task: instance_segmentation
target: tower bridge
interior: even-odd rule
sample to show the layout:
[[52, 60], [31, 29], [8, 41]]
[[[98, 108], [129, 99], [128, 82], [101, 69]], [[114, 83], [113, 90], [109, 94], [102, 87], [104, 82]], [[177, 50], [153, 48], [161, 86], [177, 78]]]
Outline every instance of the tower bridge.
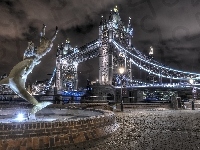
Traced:
[[[129, 17], [128, 25], [126, 27], [122, 21], [117, 8], [116, 6], [112, 11], [111, 9], [109, 17], [107, 21], [102, 15], [99, 27], [99, 38], [81, 47], [77, 47], [73, 48], [70, 44], [70, 40], [66, 40], [66, 42], [59, 45], [57, 50], [56, 69], [56, 86], [58, 90], [76, 90], [77, 88], [78, 79], [77, 68], [80, 62], [86, 61], [92, 58], [99, 57], [99, 78], [98, 80], [100, 85], [111, 85], [117, 88], [122, 84], [128, 87], [137, 87], [134, 80], [132, 78], [133, 65], [148, 73], [150, 75], [156, 76], [160, 79], [158, 82], [160, 86], [168, 88], [172, 88], [174, 83], [172, 82], [176, 80], [187, 82], [189, 79], [198, 80], [200, 77], [200, 73], [195, 73], [187, 72], [167, 67], [163, 64], [144, 54], [140, 51], [133, 47], [131, 41], [133, 37], [133, 29], [131, 23], [131, 18]], [[146, 88], [159, 85], [141, 82], [144, 87]], [[170, 79], [170, 83], [164, 84], [163, 82], [163, 78], [167, 78]], [[118, 69], [122, 67], [124, 68], [124, 72], [120, 74]], [[176, 86], [176, 88], [185, 88], [186, 85], [179, 85], [181, 86]], [[153, 50], [151, 46], [151, 55], [153, 54]], [[172, 86], [164, 86], [169, 84]], [[192, 87], [195, 85], [190, 85], [188, 86]]]

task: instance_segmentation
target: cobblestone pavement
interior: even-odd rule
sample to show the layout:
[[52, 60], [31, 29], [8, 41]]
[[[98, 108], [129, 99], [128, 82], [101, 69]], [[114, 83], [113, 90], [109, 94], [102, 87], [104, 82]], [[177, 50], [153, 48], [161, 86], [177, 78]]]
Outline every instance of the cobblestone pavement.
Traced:
[[126, 110], [124, 113], [116, 112], [117, 121], [120, 126], [118, 130], [110, 136], [102, 138], [97, 140], [79, 144], [80, 145], [74, 145], [70, 147], [66, 148], [62, 148], [60, 149], [83, 150], [196, 150], [200, 149], [200, 110], [129, 110], [131, 111]]

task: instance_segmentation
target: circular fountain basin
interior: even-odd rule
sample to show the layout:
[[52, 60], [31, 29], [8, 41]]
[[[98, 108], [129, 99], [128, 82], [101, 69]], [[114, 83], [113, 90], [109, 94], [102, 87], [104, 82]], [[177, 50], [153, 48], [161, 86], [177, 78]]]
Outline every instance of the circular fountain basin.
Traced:
[[[72, 144], [89, 141], [98, 138], [108, 135], [115, 131], [119, 127], [116, 123], [115, 116], [113, 112], [105, 110], [83, 109], [77, 109], [61, 108], [63, 109], [55, 108], [45, 108], [40, 111], [36, 113], [36, 119], [32, 120], [27, 118], [26, 115], [29, 110], [27, 109], [15, 109], [8, 108], [0, 111], [0, 149], [38, 149], [53, 148], [60, 147]], [[19, 118], [17, 117], [19, 113], [21, 114], [25, 114], [24, 117]]]
[[[0, 123], [5, 123], [24, 122], [30, 122], [47, 121], [45, 122], [52, 121], [59, 121], [72, 120], [76, 119], [85, 118], [89, 117], [102, 115], [103, 113], [104, 112], [90, 109], [83, 109], [85, 110], [79, 109], [71, 109], [49, 108], [45, 108], [36, 113], [36, 119], [28, 119], [28, 113], [29, 109], [13, 109], [9, 108], [9, 109], [0, 110]], [[19, 114], [21, 114], [20, 118], [19, 115]]]

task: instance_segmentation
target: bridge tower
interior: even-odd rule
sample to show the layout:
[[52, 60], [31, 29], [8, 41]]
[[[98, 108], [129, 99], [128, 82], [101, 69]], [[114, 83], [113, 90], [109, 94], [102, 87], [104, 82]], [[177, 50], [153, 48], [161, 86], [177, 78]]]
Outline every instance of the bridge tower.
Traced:
[[115, 50], [113, 44], [112, 46], [112, 41], [114, 40], [118, 42], [128, 49], [131, 49], [131, 42], [133, 29], [130, 22], [131, 20], [130, 16], [129, 18], [129, 22], [127, 28], [123, 25], [123, 23], [120, 18], [117, 6], [110, 12], [109, 18], [108, 20], [104, 19], [102, 15], [101, 20], [99, 28], [99, 41], [100, 45], [99, 50], [99, 83], [102, 85], [118, 85], [119, 83], [119, 71], [118, 73], [119, 67], [123, 67], [125, 68], [124, 79], [126, 82], [132, 80], [132, 76], [131, 63], [125, 56], [116, 49]]
[[107, 85], [112, 83], [113, 68], [112, 55], [112, 51], [109, 51], [110, 45], [110, 40], [112, 40], [112, 29], [109, 29], [109, 27], [106, 20], [104, 20], [103, 16], [102, 16], [99, 28], [99, 41], [100, 45], [99, 50], [99, 83], [102, 85]]
[[56, 84], [57, 90], [61, 91], [62, 90], [66, 90], [70, 91], [71, 90], [75, 90], [77, 89], [78, 81], [78, 76], [77, 72], [78, 62], [74, 61], [71, 59], [69, 59], [70, 55], [71, 54], [76, 53], [78, 49], [76, 48], [72, 48], [69, 40], [68, 41], [67, 39], [65, 44], [62, 43], [60, 47], [59, 45], [57, 50], [56, 67]]

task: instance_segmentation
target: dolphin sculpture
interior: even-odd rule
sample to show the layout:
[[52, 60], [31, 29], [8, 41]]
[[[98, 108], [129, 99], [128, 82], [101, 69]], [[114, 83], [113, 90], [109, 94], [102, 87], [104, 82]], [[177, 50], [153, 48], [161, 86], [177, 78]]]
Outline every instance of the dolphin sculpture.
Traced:
[[[44, 24], [43, 27], [41, 34], [39, 47], [35, 48], [33, 43], [31, 42], [30, 41], [27, 50], [25, 51], [23, 60], [13, 67], [13, 68], [8, 76], [0, 81], [0, 85], [7, 85], [18, 95], [22, 98], [34, 105], [34, 106], [30, 112], [29, 111], [29, 116], [33, 118], [35, 118], [35, 113], [48, 105], [52, 103], [48, 102], [42, 102], [40, 103], [26, 90], [25, 85], [26, 80], [28, 75], [32, 72], [33, 68], [41, 62], [40, 59], [50, 51], [53, 45], [53, 41], [54, 41], [58, 32], [58, 28], [56, 26], [56, 30], [53, 36], [50, 40], [46, 39], [44, 35], [45, 35], [45, 30], [46, 26]], [[28, 53], [29, 51], [29, 55]]]

